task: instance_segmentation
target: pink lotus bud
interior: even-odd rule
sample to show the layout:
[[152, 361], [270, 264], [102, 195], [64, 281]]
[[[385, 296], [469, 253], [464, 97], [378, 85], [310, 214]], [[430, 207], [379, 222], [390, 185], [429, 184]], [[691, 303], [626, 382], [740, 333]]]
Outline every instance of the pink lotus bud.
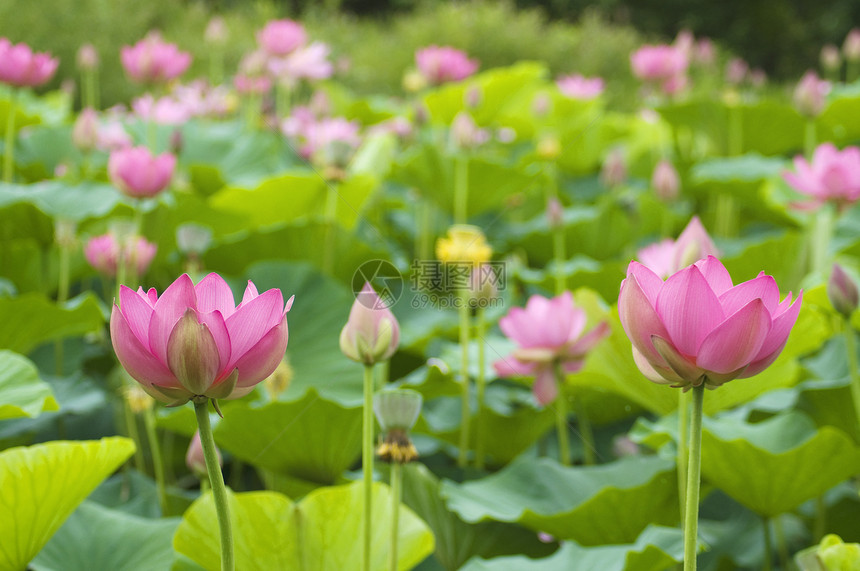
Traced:
[[235, 307], [231, 288], [218, 274], [209, 274], [195, 286], [187, 274], [181, 276], [159, 297], [155, 289], [134, 291], [124, 286], [120, 288], [120, 306], [114, 305], [111, 316], [111, 339], [119, 361], [130, 375], [153, 397], [168, 404], [179, 405], [199, 395], [214, 399], [237, 398], [248, 393], [274, 371], [284, 356], [288, 339], [286, 314], [292, 303], [292, 298], [285, 304], [280, 290], [274, 288], [259, 295], [253, 283], [249, 282], [241, 304]]
[[169, 81], [183, 74], [191, 64], [192, 58], [189, 53], [180, 51], [175, 44], [164, 42], [158, 32], [152, 31], [145, 38], [133, 46], [123, 46], [121, 50], [121, 61], [126, 73], [132, 81], [140, 83], [160, 83]]
[[98, 113], [94, 110], [90, 108], [86, 108], [80, 114], [75, 122], [72, 132], [72, 140], [75, 146], [80, 150], [84, 152], [89, 152], [97, 147], [99, 140], [99, 128]]
[[134, 266], [138, 276], [144, 276], [157, 251], [157, 246], [141, 237], [133, 236], [120, 240], [113, 233], [92, 237], [87, 243], [84, 249], [85, 256], [90, 266], [100, 273], [108, 277], [113, 277], [117, 275], [120, 254], [122, 251], [124, 263]]
[[663, 279], [683, 268], [710, 255], [719, 256], [719, 251], [698, 217], [694, 216], [675, 242], [669, 238], [639, 250], [637, 254], [637, 260]]
[[108, 163], [108, 173], [112, 183], [124, 193], [133, 198], [151, 197], [157, 195], [169, 186], [175, 168], [176, 158], [168, 152], [154, 157], [147, 148], [142, 146], [117, 150], [111, 153]]
[[291, 53], [306, 43], [307, 39], [306, 33], [303, 26], [298, 22], [287, 19], [269, 21], [266, 25], [257, 35], [257, 41], [261, 48], [268, 54], [272, 56], [283, 56]]
[[783, 179], [796, 190], [812, 198], [811, 202], [792, 205], [798, 208], [805, 209], [816, 208], [826, 202], [835, 203], [841, 210], [860, 200], [860, 147], [848, 147], [841, 151], [829, 142], [816, 147], [811, 162], [800, 156], [795, 157], [794, 162], [795, 172], [787, 171], [783, 173]]
[[846, 36], [843, 46], [843, 54], [846, 60], [850, 62], [855, 62], [860, 61], [860, 28], [853, 28]]
[[631, 65], [634, 75], [641, 80], [662, 82], [686, 73], [689, 63], [687, 55], [681, 50], [674, 46], [666, 45], [645, 45], [632, 54], [630, 58]]
[[612, 442], [612, 452], [615, 457], [620, 458], [640, 455], [641, 451], [638, 445], [626, 435], [617, 435]]
[[794, 93], [794, 104], [801, 113], [809, 117], [815, 117], [819, 115], [823, 109], [826, 103], [826, 97], [830, 90], [830, 83], [824, 80], [821, 80], [815, 72], [810, 70], [806, 72], [796, 87]]
[[485, 307], [489, 300], [496, 299], [498, 295], [500, 282], [502, 279], [500, 272], [503, 269], [487, 263], [482, 263], [471, 270], [468, 289], [470, 297], [470, 305], [473, 307]]
[[479, 127], [468, 112], [461, 111], [454, 118], [451, 128], [451, 138], [452, 142], [457, 148], [464, 149], [470, 149], [475, 148], [489, 141], [490, 135], [488, 131]]
[[609, 152], [602, 165], [600, 177], [601, 182], [608, 188], [613, 188], [624, 183], [627, 177], [626, 160], [623, 151], [618, 148], [614, 148]]
[[387, 305], [377, 294], [368, 282], [358, 294], [350, 312], [349, 318], [340, 335], [340, 349], [349, 359], [369, 365], [388, 360], [396, 352], [399, 342], [399, 324]]
[[715, 257], [710, 256], [671, 275], [665, 282], [647, 267], [634, 261], [628, 266], [627, 278], [622, 282], [618, 303], [619, 318], [633, 346], [634, 360], [644, 375], [654, 382], [687, 389], [704, 384], [710, 388], [715, 388], [734, 379], [750, 377], [766, 369], [780, 354], [799, 313], [802, 293], [793, 302], [791, 293], [781, 302], [779, 289], [774, 279], [763, 272], [752, 280], [734, 286], [727, 270]]
[[566, 292], [550, 300], [537, 294], [529, 298], [525, 308], [514, 307], [499, 322], [499, 327], [506, 336], [517, 344], [518, 348], [509, 356], [495, 362], [494, 367], [499, 377], [536, 376], [533, 391], [538, 402], [544, 406], [553, 401], [559, 393], [553, 369], [557, 362], [565, 373], [575, 373], [583, 367], [587, 353], [610, 333], [608, 324], [604, 321], [586, 333], [586, 315], [584, 310], [576, 306], [570, 292]]
[[659, 161], [654, 170], [652, 176], [651, 184], [657, 196], [661, 201], [666, 202], [674, 201], [678, 197], [680, 188], [680, 179], [676, 170], [670, 161], [664, 159]]
[[0, 82], [17, 87], [36, 87], [46, 82], [55, 74], [59, 61], [46, 53], [34, 53], [29, 46], [23, 43], [13, 44], [6, 38], [0, 38]]
[[552, 197], [548, 202], [546, 211], [547, 223], [551, 229], [556, 229], [562, 227], [564, 223], [564, 209], [560, 201], [556, 197]]
[[850, 318], [851, 314], [855, 311], [860, 303], [860, 296], [856, 282], [850, 277], [840, 265], [834, 263], [830, 277], [827, 283], [827, 294], [830, 301], [834, 308], [846, 318]]
[[79, 47], [76, 57], [76, 61], [78, 68], [82, 71], [93, 71], [98, 68], [100, 61], [98, 52], [94, 46], [88, 42]]
[[[201, 440], [199, 431], [195, 431], [188, 448], [186, 456], [186, 465], [193, 474], [202, 480], [208, 478], [208, 474]], [[216, 455], [219, 466], [223, 466], [223, 459], [220, 450], [216, 447]]]
[[750, 81], [753, 87], [759, 88], [763, 86], [767, 80], [767, 76], [765, 72], [760, 68], [755, 68], [750, 71], [749, 77]]
[[170, 137], [169, 141], [169, 145], [170, 153], [174, 155], [178, 155], [182, 152], [183, 146], [183, 136], [181, 130], [177, 129], [174, 129]]
[[592, 78], [588, 78], [578, 74], [559, 77], [555, 83], [563, 95], [572, 99], [585, 100], [591, 100], [601, 95], [604, 90], [605, 84], [603, 79], [599, 77]]
[[547, 93], [541, 93], [536, 95], [532, 103], [532, 110], [535, 116], [539, 118], [543, 118], [550, 112], [552, 105], [552, 101]]
[[726, 63], [725, 78], [727, 82], [733, 85], [737, 85], [743, 83], [747, 78], [749, 71], [749, 67], [746, 61], [740, 58], [732, 58]]
[[483, 99], [483, 95], [481, 89], [477, 86], [473, 86], [466, 91], [464, 101], [466, 107], [473, 109], [478, 107]]
[[177, 228], [176, 233], [176, 238], [177, 246], [180, 252], [185, 255], [201, 255], [207, 251], [212, 239], [212, 229], [193, 223], [184, 223]]
[[829, 72], [833, 72], [839, 70], [841, 63], [841, 55], [839, 50], [834, 44], [827, 44], [822, 47], [820, 54], [820, 62], [823, 69]]
[[416, 64], [420, 72], [431, 85], [439, 85], [444, 83], [462, 80], [474, 74], [478, 67], [477, 61], [469, 59], [465, 52], [446, 46], [437, 46], [433, 45], [418, 51], [415, 55]]
[[708, 38], [701, 38], [696, 43], [693, 58], [699, 63], [706, 66], [712, 65], [716, 60], [716, 50], [712, 41]]
[[204, 41], [207, 43], [218, 46], [226, 45], [229, 33], [225, 22], [223, 18], [219, 16], [213, 16], [210, 20], [204, 33]]

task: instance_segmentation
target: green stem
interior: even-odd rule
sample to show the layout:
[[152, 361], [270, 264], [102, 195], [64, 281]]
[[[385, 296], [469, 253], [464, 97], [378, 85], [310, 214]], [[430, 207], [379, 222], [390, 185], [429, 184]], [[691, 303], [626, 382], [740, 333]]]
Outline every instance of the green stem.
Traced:
[[195, 397], [193, 401], [207, 470], [215, 504], [219, 525], [221, 548], [221, 571], [234, 571], [235, 567], [232, 529], [227, 492], [224, 482], [223, 475], [219, 464], [210, 422], [208, 408], [209, 399], [205, 397]]
[[559, 461], [564, 466], [570, 466], [572, 463], [568, 432], [567, 419], [568, 415], [567, 398], [564, 389], [564, 374], [559, 362], [554, 364], [554, 371], [558, 388], [558, 395], [555, 400], [556, 420], [556, 430], [559, 452]]
[[124, 414], [126, 422], [126, 427], [129, 437], [134, 441], [136, 446], [134, 458], [135, 469], [141, 473], [145, 473], [145, 463], [143, 455], [143, 448], [140, 435], [137, 424], [136, 416], [123, 396], [124, 410]]
[[485, 429], [484, 425], [485, 415], [484, 407], [485, 401], [485, 388], [486, 384], [485, 375], [485, 344], [484, 340], [485, 330], [485, 309], [482, 307], [478, 307], [476, 313], [477, 322], [476, 327], [476, 340], [478, 344], [478, 373], [476, 379], [477, 405], [477, 417], [475, 439], [476, 443], [475, 448], [475, 464], [478, 469], [483, 469], [485, 466], [485, 445], [484, 441], [485, 435]]
[[323, 269], [324, 273], [331, 275], [333, 270], [335, 249], [335, 229], [337, 214], [337, 196], [336, 183], [330, 182], [326, 188], [326, 197], [324, 217], [325, 219], [325, 227]]
[[373, 365], [365, 365], [364, 372], [364, 390], [362, 454], [363, 480], [364, 493], [363, 498], [363, 532], [362, 571], [369, 571], [371, 567], [371, 544], [373, 466], [374, 457], [373, 442], [374, 421], [373, 416], [373, 392], [374, 380]]
[[770, 531], [769, 518], [764, 517], [762, 520], [762, 525], [764, 540], [764, 548], [763, 563], [762, 567], [763, 571], [771, 571], [773, 558], [773, 549]]
[[716, 197], [716, 209], [715, 216], [716, 220], [715, 227], [715, 232], [719, 237], [729, 238], [733, 237], [736, 232], [736, 223], [738, 215], [737, 208], [734, 197], [725, 192], [719, 192]]
[[[59, 272], [57, 301], [60, 306], [68, 299], [69, 292], [70, 272], [70, 252], [68, 247], [64, 244], [60, 244], [59, 249]], [[57, 376], [63, 376], [64, 358], [64, 347], [62, 338], [55, 341], [55, 371]]]
[[[689, 405], [686, 392], [679, 390], [679, 439], [676, 464], [677, 463], [679, 498], [684, 498], [686, 494], [687, 462], [688, 448], [688, 421]], [[680, 505], [681, 519], [681, 525], [684, 526], [685, 506]]]
[[780, 560], [780, 566], [783, 571], [788, 571], [789, 569], [790, 558], [782, 521], [778, 516], [772, 522], [776, 538], [778, 555]]
[[685, 533], [685, 546], [684, 571], [696, 571], [698, 521], [701, 457], [701, 443], [703, 408], [703, 400], [705, 384], [703, 383], [693, 388], [693, 405], [690, 425], [689, 452], [689, 459], [687, 477], [684, 525]]
[[574, 397], [574, 405], [584, 449], [584, 463], [589, 466], [596, 464], [595, 447], [593, 434], [591, 424], [581, 398]]
[[812, 272], [820, 276], [825, 276], [829, 269], [830, 264], [829, 257], [829, 249], [832, 232], [832, 227], [834, 223], [834, 210], [832, 204], [826, 203], [820, 206], [811, 219], [812, 224], [810, 240], [811, 241], [809, 267]]
[[858, 362], [856, 350], [856, 342], [855, 333], [849, 319], [845, 319], [843, 325], [843, 334], [845, 342], [848, 359], [850, 379], [851, 383], [850, 386], [852, 398], [858, 425], [860, 429], [860, 368], [858, 368]]
[[461, 422], [459, 444], [458, 466], [462, 468], [467, 465], [470, 436], [470, 394], [469, 369], [469, 353], [470, 333], [469, 296], [468, 291], [464, 289], [460, 294], [459, 321], [461, 356]]
[[555, 227], [552, 231], [553, 237], [553, 255], [555, 266], [555, 292], [558, 296], [566, 290], [566, 278], [564, 270], [564, 262], [566, 258], [565, 230], [563, 225]]
[[815, 543], [819, 543], [826, 533], [827, 525], [827, 508], [824, 497], [823, 495], [819, 495], [816, 499], [816, 511], [813, 530], [813, 538]]
[[219, 46], [214, 48], [211, 53], [209, 74], [211, 86], [215, 87], [221, 84], [223, 78], [224, 58], [224, 50]]
[[454, 198], [454, 219], [456, 224], [466, 224], [468, 217], [468, 160], [464, 157], [460, 156], [455, 159]]
[[429, 260], [433, 258], [432, 242], [433, 214], [432, 208], [426, 197], [422, 196], [418, 199], [417, 206], [418, 212], [417, 221], [418, 235], [416, 253], [417, 260]]
[[804, 137], [804, 154], [807, 160], [811, 160], [817, 143], [817, 134], [814, 119], [808, 118], [805, 124]]
[[399, 527], [399, 515], [402, 492], [401, 480], [402, 476], [400, 463], [394, 460], [391, 464], [391, 473], [390, 477], [391, 489], [391, 542], [389, 554], [389, 567], [390, 571], [398, 571], [398, 549]]
[[146, 407], [143, 412], [144, 423], [153, 464], [153, 469], [156, 481], [157, 493], [162, 515], [166, 516], [169, 515], [169, 506], [166, 491], [165, 475], [160, 443], [157, 433], [155, 423], [154, 412], [151, 407]]
[[15, 134], [15, 123], [17, 111], [16, 106], [16, 99], [17, 91], [12, 88], [9, 98], [9, 107], [7, 115], [7, 120], [5, 137], [4, 156], [3, 181], [6, 183], [11, 183], [13, 178]]

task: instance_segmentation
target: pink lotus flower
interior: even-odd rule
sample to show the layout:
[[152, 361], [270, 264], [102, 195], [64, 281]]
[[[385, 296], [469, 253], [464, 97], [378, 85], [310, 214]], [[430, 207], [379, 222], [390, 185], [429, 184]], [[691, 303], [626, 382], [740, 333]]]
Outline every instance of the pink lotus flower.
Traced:
[[420, 72], [431, 85], [438, 85], [449, 82], [462, 80], [474, 74], [480, 64], [475, 60], [469, 59], [466, 53], [449, 46], [437, 46], [433, 45], [418, 51], [415, 55], [416, 64]]
[[687, 57], [683, 50], [671, 45], [645, 45], [631, 55], [630, 59], [633, 72], [638, 78], [648, 81], [665, 81], [677, 76], [681, 76], [686, 73], [689, 62]]
[[176, 157], [167, 152], [154, 157], [146, 147], [141, 146], [117, 150], [111, 153], [108, 163], [108, 172], [111, 182], [124, 193], [133, 198], [149, 197], [154, 196], [166, 189], [170, 183], [175, 167]]
[[715, 257], [711, 256], [677, 272], [664, 281], [650, 269], [634, 261], [628, 266], [627, 278], [622, 282], [618, 305], [620, 320], [633, 345], [633, 355], [637, 365], [646, 377], [655, 382], [688, 389], [703, 383], [709, 388], [715, 388], [733, 379], [751, 377], [768, 367], [780, 354], [799, 313], [802, 294], [793, 302], [791, 292], [781, 303], [779, 290], [774, 278], [763, 273], [754, 279], [734, 286], [727, 270]]
[[381, 299], [370, 284], [366, 282], [353, 303], [348, 320], [340, 335], [340, 349], [349, 359], [369, 365], [388, 360], [397, 350], [399, 343], [399, 324], [385, 301]]
[[555, 379], [554, 366], [557, 362], [565, 373], [573, 373], [582, 369], [587, 353], [610, 332], [608, 324], [603, 322], [585, 334], [586, 315], [584, 310], [575, 306], [571, 292], [566, 292], [551, 299], [536, 295], [531, 296], [524, 308], [514, 307], [498, 322], [502, 332], [520, 346], [511, 355], [494, 363], [497, 374], [502, 377], [536, 375], [533, 391], [538, 403], [545, 406], [556, 398], [559, 390]]
[[604, 90], [605, 84], [603, 79], [599, 77], [588, 78], [578, 74], [559, 77], [555, 82], [562, 94], [572, 99], [585, 100], [593, 99], [601, 95]]
[[652, 175], [651, 184], [658, 198], [665, 202], [671, 202], [677, 198], [680, 190], [680, 179], [677, 171], [670, 161], [664, 159], [659, 161], [654, 170]]
[[146, 94], [133, 100], [131, 106], [133, 111], [136, 116], [145, 121], [151, 121], [158, 124], [171, 125], [181, 125], [188, 121], [193, 115], [192, 110], [185, 104], [171, 97], [167, 96], [156, 99], [151, 94]]
[[843, 46], [843, 53], [847, 61], [852, 62], [860, 61], [860, 28], [853, 28], [846, 36]]
[[266, 25], [257, 35], [258, 45], [268, 54], [274, 56], [283, 56], [288, 54], [305, 44], [307, 37], [303, 25], [293, 20], [286, 19], [269, 21]]
[[809, 209], [815, 208], [827, 201], [835, 202], [841, 210], [860, 199], [860, 147], [847, 147], [842, 152], [830, 143], [825, 143], [816, 148], [811, 164], [801, 156], [796, 156], [794, 160], [795, 172], [785, 171], [782, 177], [796, 190], [813, 198], [810, 202], [793, 204], [794, 208]]
[[288, 340], [287, 313], [291, 306], [293, 297], [285, 305], [280, 289], [271, 289], [259, 295], [253, 283], [249, 281], [241, 303], [235, 307], [232, 290], [218, 274], [210, 274], [195, 286], [188, 275], [184, 274], [168, 287], [160, 298], [154, 288], [146, 292], [141, 288], [135, 291], [122, 285], [120, 293], [121, 306], [113, 305], [110, 324], [112, 344], [120, 362], [129, 374], [154, 398], [172, 405], [178, 405], [200, 396], [216, 399], [237, 398], [246, 394], [275, 370], [284, 355]]
[[298, 49], [283, 58], [274, 58], [269, 61], [268, 66], [269, 72], [283, 82], [291, 86], [302, 80], [320, 80], [330, 78], [334, 71], [333, 65], [328, 59], [330, 48], [325, 44], [318, 41], [312, 44]]
[[157, 246], [142, 237], [130, 237], [122, 247], [114, 234], [111, 233], [91, 238], [87, 243], [84, 249], [85, 259], [97, 272], [109, 277], [113, 277], [117, 275], [120, 253], [122, 252], [125, 263], [134, 265], [138, 276], [144, 276], [157, 251]]
[[123, 46], [121, 50], [121, 61], [127, 75], [134, 81], [140, 83], [157, 83], [169, 81], [183, 74], [191, 64], [192, 58], [190, 54], [179, 50], [175, 44], [164, 42], [159, 33], [152, 31], [145, 38], [133, 46]]
[[747, 62], [741, 58], [736, 57], [729, 60], [726, 65], [725, 72], [725, 78], [728, 83], [736, 85], [740, 84], [746, 80], [750, 71]]
[[92, 151], [98, 145], [99, 137], [99, 122], [98, 113], [91, 108], [83, 109], [75, 122], [72, 132], [72, 140], [74, 145], [79, 149], [85, 152]]
[[121, 123], [116, 119], [112, 119], [99, 127], [97, 146], [99, 150], [110, 152], [131, 147], [133, 142]]
[[[205, 460], [200, 434], [198, 429], [194, 434], [189, 444], [185, 459], [186, 465], [192, 473], [201, 479], [208, 478], [208, 472], [206, 467]], [[219, 449], [216, 447], [216, 455], [219, 466], [223, 466], [223, 458]]]
[[826, 97], [830, 90], [830, 82], [820, 79], [815, 71], [810, 70], [806, 72], [797, 85], [794, 91], [793, 99], [795, 105], [801, 113], [809, 117], [814, 117], [820, 114], [826, 103]]
[[13, 44], [6, 38], [0, 38], [0, 82], [19, 87], [31, 87], [43, 84], [53, 76], [58, 66], [58, 60], [45, 53], [34, 53], [25, 43]]
[[76, 55], [76, 62], [79, 69], [83, 71], [92, 71], [98, 68], [100, 58], [98, 52], [94, 46], [88, 42], [80, 46]]
[[460, 111], [454, 118], [451, 127], [450, 135], [451, 141], [458, 149], [473, 149], [489, 141], [491, 137], [490, 132], [486, 129], [480, 128], [469, 113], [465, 111]]
[[253, 94], [257, 95], [267, 93], [272, 87], [272, 80], [266, 76], [253, 76], [241, 74], [237, 74], [234, 78], [234, 86], [239, 93], [244, 94]]
[[637, 257], [639, 261], [662, 279], [697, 261], [710, 256], [720, 256], [717, 248], [698, 217], [694, 216], [676, 240], [666, 239], [639, 250]]

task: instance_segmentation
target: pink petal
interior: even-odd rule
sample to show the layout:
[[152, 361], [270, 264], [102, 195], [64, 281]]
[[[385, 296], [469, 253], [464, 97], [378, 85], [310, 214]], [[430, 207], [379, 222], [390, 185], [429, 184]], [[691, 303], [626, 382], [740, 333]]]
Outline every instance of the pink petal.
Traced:
[[268, 377], [277, 367], [283, 358], [288, 344], [288, 328], [286, 318], [280, 324], [273, 328], [255, 345], [244, 354], [235, 364], [239, 374], [237, 387], [253, 386]]
[[219, 275], [215, 273], [210, 273], [199, 282], [194, 288], [197, 296], [197, 310], [203, 313], [210, 313], [214, 311], [219, 311], [225, 320], [235, 312], [235, 303], [232, 291], [224, 279]]
[[[698, 263], [676, 273], [668, 278], [660, 292], [656, 307], [657, 313], [669, 334], [668, 340], [683, 354], [692, 356], [696, 355], [703, 339], [725, 319], [719, 300], [699, 268]], [[717, 260], [710, 256], [707, 260]]]
[[193, 282], [187, 274], [183, 274], [169, 286], [155, 304], [154, 311], [150, 323], [148, 335], [150, 342], [150, 348], [154, 355], [160, 359], [163, 363], [167, 364], [167, 345], [172, 329], [188, 308], [194, 308], [196, 304], [196, 297]]
[[760, 298], [771, 315], [775, 313], [779, 304], [779, 289], [773, 277], [768, 275], [761, 275], [754, 279], [741, 283], [722, 294], [719, 298], [725, 315], [729, 316], [754, 299]]
[[241, 303], [243, 304], [248, 302], [253, 299], [259, 296], [259, 294], [255, 284], [249, 280], [244, 293], [243, 298]]
[[759, 351], [754, 358], [754, 362], [764, 359], [773, 357], [770, 361], [772, 363], [781, 351], [784, 346], [795, 323], [799, 314], [802, 301], [802, 290], [797, 299], [785, 310], [776, 316], [773, 320], [772, 326]]
[[770, 315], [762, 299], [755, 299], [734, 313], [712, 331], [702, 342], [696, 359], [697, 365], [708, 371], [726, 374], [748, 365], [759, 351], [771, 328]]
[[565, 355], [570, 356], [575, 358], [584, 356], [597, 344], [612, 332], [607, 322], [601, 322], [589, 332], [574, 343], [565, 351]]
[[[689, 384], [696, 385], [700, 384], [704, 371], [694, 363], [687, 357], [683, 355], [667, 340], [655, 334], [652, 338], [652, 343], [672, 371], [682, 380], [682, 384]], [[660, 368], [654, 367], [657, 371], [662, 373]]]
[[146, 387], [152, 384], [179, 389], [181, 386], [168, 367], [152, 354], [149, 349], [140, 342], [132, 330], [126, 318], [115, 305], [111, 315], [110, 325], [112, 345], [120, 362], [130, 376]]
[[227, 369], [233, 369], [236, 362], [243, 357], [245, 353], [255, 345], [274, 327], [282, 321], [284, 304], [281, 291], [277, 289], [271, 289], [237, 308], [236, 312], [225, 320], [232, 345], [232, 354]]
[[519, 361], [511, 356], [508, 356], [493, 363], [493, 367], [500, 378], [521, 377], [532, 375], [537, 367], [536, 363], [524, 363]]
[[633, 346], [632, 351], [634, 361], [637, 367], [644, 376], [653, 382], [660, 384], [673, 384], [684, 383], [682, 379], [668, 367], [662, 367], [658, 370]]
[[126, 320], [129, 327], [142, 346], [149, 348], [149, 326], [153, 311], [146, 295], [141, 292], [136, 292], [125, 286], [120, 286], [121, 311]]
[[630, 275], [622, 283], [618, 304], [619, 318], [626, 333], [635, 348], [652, 363], [661, 366], [666, 366], [665, 362], [653, 346], [651, 339], [652, 335], [658, 335], [668, 339], [669, 335], [657, 312], [641, 287], [636, 275]]
[[555, 400], [558, 396], [559, 392], [559, 388], [557, 384], [553, 370], [549, 367], [541, 367], [538, 372], [533, 387], [533, 393], [538, 403], [542, 406], [546, 406]]
[[656, 305], [657, 297], [664, 284], [663, 280], [649, 268], [635, 261], [631, 261], [628, 266], [627, 277], [634, 276], [640, 287], [652, 306]]
[[716, 257], [709, 255], [703, 260], [694, 263], [699, 269], [713, 292], [718, 296], [733, 287], [731, 276], [723, 265]]
[[221, 367], [219, 352], [213, 336], [207, 325], [199, 322], [196, 312], [193, 308], [188, 308], [170, 332], [167, 348], [168, 364], [182, 386], [194, 395], [203, 395], [212, 385], [216, 378]]
[[198, 312], [196, 314], [197, 321], [206, 325], [213, 337], [219, 356], [219, 376], [229, 374], [225, 367], [229, 362], [232, 354], [231, 347], [231, 342], [224, 318], [219, 311], [215, 311], [208, 313]]

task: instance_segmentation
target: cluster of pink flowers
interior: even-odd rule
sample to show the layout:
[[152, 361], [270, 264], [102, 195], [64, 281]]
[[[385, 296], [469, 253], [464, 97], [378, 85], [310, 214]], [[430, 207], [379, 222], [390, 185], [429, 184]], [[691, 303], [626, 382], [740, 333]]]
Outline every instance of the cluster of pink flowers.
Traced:
[[596, 98], [602, 94], [605, 87], [605, 83], [603, 79], [599, 77], [590, 78], [577, 74], [560, 76], [556, 81], [557, 86], [563, 95], [572, 99], [589, 100]]
[[281, 132], [297, 145], [298, 154], [303, 158], [325, 166], [345, 166], [362, 141], [359, 123], [340, 117], [322, 117], [308, 106], [293, 107], [292, 114], [281, 122]]
[[176, 78], [184, 73], [191, 64], [192, 58], [190, 54], [182, 51], [174, 44], [164, 41], [158, 31], [152, 31], [143, 39], [133, 46], [123, 46], [121, 50], [121, 61], [126, 73], [132, 81], [139, 83], [163, 83]]
[[687, 72], [689, 65], [689, 60], [685, 51], [673, 45], [645, 45], [632, 54], [630, 59], [633, 72], [638, 78], [658, 86], [666, 94], [671, 95], [682, 91], [687, 85]]
[[229, 92], [222, 86], [210, 87], [205, 82], [196, 81], [186, 85], [178, 85], [173, 88], [170, 94], [155, 99], [151, 94], [146, 94], [133, 100], [131, 106], [134, 115], [146, 121], [152, 121], [159, 124], [178, 125], [182, 124], [194, 117], [221, 117], [227, 114], [232, 106]]
[[72, 140], [76, 147], [82, 151], [89, 152], [95, 149], [108, 152], [132, 146], [132, 139], [125, 130], [119, 118], [110, 114], [103, 117], [93, 109], [87, 108], [80, 113], [73, 127], [72, 134]]
[[28, 45], [22, 43], [13, 44], [6, 38], [0, 38], [0, 82], [17, 87], [32, 87], [40, 85], [49, 80], [55, 72], [59, 62], [46, 53], [34, 53]]
[[851, 146], [840, 151], [830, 143], [824, 143], [816, 148], [811, 163], [801, 156], [794, 157], [795, 172], [788, 171], [783, 174], [784, 179], [796, 190], [812, 198], [810, 202], [792, 204], [799, 209], [813, 209], [828, 201], [843, 209], [857, 202], [860, 197], [860, 148]]
[[415, 59], [418, 70], [429, 85], [440, 85], [445, 83], [463, 80], [476, 72], [479, 66], [477, 61], [469, 58], [465, 52], [449, 46], [441, 46], [431, 45], [416, 52]]
[[767, 77], [764, 71], [759, 68], [751, 69], [748, 63], [742, 58], [736, 57], [731, 59], [726, 63], [725, 72], [725, 78], [726, 82], [732, 85], [740, 85], [747, 82], [754, 87], [761, 87], [766, 81]]
[[97, 236], [89, 239], [84, 249], [84, 254], [87, 261], [97, 272], [109, 277], [116, 277], [121, 253], [124, 263], [132, 265], [136, 270], [138, 276], [144, 276], [157, 251], [157, 246], [144, 238], [136, 236], [125, 240], [121, 243], [114, 234], [109, 233], [104, 235]]

